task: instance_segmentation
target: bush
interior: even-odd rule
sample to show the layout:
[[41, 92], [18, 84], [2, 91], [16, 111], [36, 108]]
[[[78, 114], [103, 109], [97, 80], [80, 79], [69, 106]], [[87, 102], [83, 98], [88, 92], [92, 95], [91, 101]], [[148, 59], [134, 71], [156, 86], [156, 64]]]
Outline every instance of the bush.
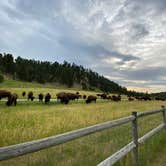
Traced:
[[4, 77], [0, 71], [0, 83], [2, 83], [4, 81]]

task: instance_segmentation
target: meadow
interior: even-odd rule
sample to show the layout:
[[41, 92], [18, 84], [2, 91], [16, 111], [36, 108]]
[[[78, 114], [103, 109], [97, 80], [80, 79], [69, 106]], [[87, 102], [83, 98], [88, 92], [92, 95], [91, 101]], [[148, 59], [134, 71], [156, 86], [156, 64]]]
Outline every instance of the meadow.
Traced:
[[[81, 88], [76, 85], [74, 88], [68, 88], [65, 86], [58, 84], [52, 83], [41, 84], [34, 82], [25, 82], [13, 80], [5, 80], [4, 82], [0, 84], [0, 90], [7, 90], [17, 94], [19, 98], [23, 98], [25, 99], [27, 98], [22, 96], [22, 92], [25, 91], [27, 94], [29, 91], [33, 91], [35, 98], [38, 98], [38, 94], [41, 93], [45, 94], [44, 95], [49, 92], [52, 96], [52, 98], [56, 98], [56, 94], [59, 92], [66, 92], [77, 93], [75, 92], [79, 91], [79, 93], [83, 95], [84, 94], [88, 95], [92, 94], [96, 94], [96, 92], [88, 91], [89, 90], [85, 91], [81, 90]], [[100, 92], [99, 90], [98, 92]]]
[[[37, 101], [33, 102], [28, 101], [18, 102], [17, 106], [7, 107], [3, 101], [0, 102], [0, 146], [6, 146], [42, 138], [55, 135], [69, 131], [92, 125], [103, 122], [109, 121], [130, 115], [132, 111], [145, 111], [157, 109], [160, 109], [161, 105], [166, 105], [166, 102], [162, 101], [134, 101], [130, 102], [126, 101], [116, 102], [99, 100], [97, 103], [85, 104], [84, 101], [79, 101], [71, 102], [66, 106], [52, 100], [50, 104], [46, 105]], [[81, 138], [70, 142], [37, 152], [16, 158], [0, 162], [0, 166], [27, 165], [34, 166], [38, 165], [42, 166], [49, 165], [49, 166], [53, 165], [64, 166], [68, 165], [75, 166], [92, 166], [97, 164], [112, 154], [132, 140], [132, 129], [131, 123], [122, 126], [110, 129]], [[140, 165], [149, 165], [153, 162], [153, 158], [157, 156], [166, 146], [166, 132], [163, 130], [148, 140], [143, 146], [139, 147], [139, 157]], [[139, 136], [143, 135], [151, 129], [159, 125], [162, 121], [161, 113], [156, 115], [153, 115], [139, 119]], [[33, 87], [27, 87], [9, 86], [8, 89], [21, 93], [24, 90], [33, 90], [36, 94], [40, 92], [44, 92], [50, 89], [51, 93], [64, 90], [66, 89], [54, 89], [50, 87], [40, 87], [37, 89], [33, 84]], [[132, 165], [132, 154], [130, 153], [116, 164], [118, 166], [128, 166]], [[7, 89], [6, 86], [1, 86], [2, 89]], [[74, 91], [76, 89], [67, 89], [70, 91]], [[89, 90], [88, 94], [93, 94]], [[82, 91], [81, 93], [86, 93], [88, 92]]]

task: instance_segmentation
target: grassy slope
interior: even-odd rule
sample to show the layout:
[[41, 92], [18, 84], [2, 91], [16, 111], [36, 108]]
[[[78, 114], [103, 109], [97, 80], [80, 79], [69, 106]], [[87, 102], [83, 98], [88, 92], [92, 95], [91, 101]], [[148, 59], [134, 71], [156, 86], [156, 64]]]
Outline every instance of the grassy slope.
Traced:
[[[111, 102], [101, 102], [101, 101], [96, 104], [87, 105], [81, 102], [73, 102], [66, 106], [53, 102], [48, 105], [36, 102], [19, 102], [17, 107], [11, 107], [9, 108], [5, 106], [4, 102], [0, 102], [0, 146], [5, 146], [54, 135], [102, 122], [115, 119], [129, 115], [130, 115], [133, 110], [142, 111], [159, 108], [161, 105], [166, 104], [166, 102], [148, 101], [150, 102], [137, 102], [139, 101], [130, 102], [124, 101], [119, 103]], [[131, 123], [123, 126], [108, 130], [85, 137], [62, 145], [14, 159], [2, 162], [0, 162], [0, 165], [40, 165], [83, 165], [81, 166], [90, 165], [95, 165], [113, 153], [126, 144], [131, 141], [132, 137], [131, 128]], [[140, 164], [145, 165], [151, 161], [154, 156], [166, 146], [165, 132], [163, 131], [156, 136], [150, 139], [145, 145], [140, 147]], [[139, 135], [141, 136], [161, 122], [161, 118], [158, 114], [153, 116], [144, 118], [139, 121]], [[117, 165], [131, 165], [131, 154], [126, 155]], [[26, 89], [16, 87], [17, 92], [20, 92]], [[42, 90], [49, 90], [46, 88], [40, 88], [35, 92], [37, 93]], [[31, 87], [35, 91], [34, 83]], [[8, 88], [5, 84], [2, 89]], [[56, 89], [49, 88], [51, 92]], [[15, 89], [10, 86], [11, 90], [15, 90]]]
[[74, 92], [78, 91], [82, 94], [94, 94], [97, 92], [85, 91], [81, 90], [77, 85], [73, 88], [68, 88], [62, 85], [58, 84], [50, 84], [52, 83], [41, 84], [34, 82], [25, 82], [19, 81], [8, 79], [1, 83], [0, 84], [0, 90], [4, 89], [18, 94], [19, 98], [22, 98], [22, 92], [25, 91], [28, 93], [29, 91], [33, 91], [34, 93], [34, 95], [37, 99], [38, 94], [41, 93], [45, 94], [49, 92], [51, 93], [53, 98], [57, 97], [56, 96], [56, 93], [63, 91], [68, 92]]

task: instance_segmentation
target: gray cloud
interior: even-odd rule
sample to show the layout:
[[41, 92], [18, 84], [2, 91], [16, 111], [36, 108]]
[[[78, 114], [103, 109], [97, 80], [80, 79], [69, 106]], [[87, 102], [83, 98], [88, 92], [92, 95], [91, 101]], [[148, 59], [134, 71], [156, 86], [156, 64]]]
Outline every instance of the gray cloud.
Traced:
[[127, 71], [127, 78], [131, 79], [131, 78], [135, 80], [140, 80], [151, 81], [155, 80], [154, 81], [158, 80], [157, 81], [161, 80], [162, 75], [163, 76], [166, 76], [166, 67], [150, 67], [148, 68], [140, 69], [132, 71]]
[[0, 5], [0, 31], [2, 32], [0, 40], [0, 52], [10, 52], [16, 55], [31, 58], [54, 61], [56, 60], [61, 62], [65, 60], [83, 65], [92, 69], [125, 86], [132, 86], [152, 88], [154, 90], [161, 90], [161, 84], [164, 91], [166, 87], [164, 83], [166, 75], [165, 64], [166, 58], [165, 54], [166, 34], [166, 0], [123, 0], [119, 1], [113, 0], [89, 0], [85, 2], [84, 0], [64, 0], [60, 1], [54, 0], [34, 0], [1, 0]]
[[131, 38], [135, 39], [136, 40], [140, 39], [149, 34], [149, 32], [145, 25], [141, 24], [133, 24], [131, 28]]

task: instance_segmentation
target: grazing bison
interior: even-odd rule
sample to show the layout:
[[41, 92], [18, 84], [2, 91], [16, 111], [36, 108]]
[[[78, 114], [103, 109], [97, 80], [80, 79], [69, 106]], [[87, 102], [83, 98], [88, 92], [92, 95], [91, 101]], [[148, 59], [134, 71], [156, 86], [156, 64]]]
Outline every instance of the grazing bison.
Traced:
[[33, 101], [34, 99], [33, 92], [31, 90], [28, 94], [28, 100], [29, 100]]
[[88, 97], [85, 95], [83, 95], [83, 99], [86, 99]]
[[10, 106], [12, 104], [11, 101], [11, 96], [12, 96], [10, 92], [9, 91], [1, 90], [0, 91], [0, 99], [5, 98], [9, 99], [8, 100], [6, 103], [6, 105]]
[[8, 104], [9, 106], [13, 104], [16, 106], [17, 102], [18, 95], [15, 93], [14, 92], [11, 96], [10, 101], [7, 102], [7, 106]]
[[56, 94], [58, 101], [59, 99], [61, 103], [68, 104], [69, 102], [69, 98], [67, 94], [68, 93], [63, 92], [59, 92], [61, 93]]
[[44, 96], [41, 92], [38, 96], [39, 97], [39, 101], [42, 102], [44, 97]]
[[66, 93], [67, 97], [68, 95], [69, 100], [73, 100], [78, 99], [82, 96], [80, 95], [76, 93], [77, 94], [73, 93]]
[[140, 101], [144, 100], [145, 101], [150, 100], [148, 101], [153, 100], [148, 96], [144, 96], [140, 97], [135, 97], [136, 99]]
[[49, 103], [51, 98], [50, 92], [49, 94], [48, 92], [45, 96], [45, 103]]
[[140, 97], [136, 96], [135, 98], [140, 101], [143, 100], [142, 97]]
[[8, 91], [4, 90], [0, 90], [0, 99], [3, 98], [9, 98], [11, 95], [12, 94]]
[[7, 106], [10, 106], [14, 103], [15, 106], [17, 103], [17, 95], [15, 94], [11, 94], [11, 92], [3, 90], [0, 90], [0, 99], [3, 98], [7, 98], [8, 100], [6, 103]]
[[86, 100], [86, 102], [87, 104], [92, 102], [92, 101], [96, 102], [97, 97], [92, 95], [89, 95]]
[[107, 100], [111, 100], [113, 98], [111, 96], [107, 96], [106, 98]]
[[103, 93], [104, 94], [97, 94], [97, 96], [99, 96], [103, 99], [107, 99], [107, 94]]
[[26, 92], [24, 90], [22, 93], [23, 98], [26, 94]]
[[162, 97], [155, 97], [155, 100], [161, 101], [165, 101], [166, 99]]
[[145, 101], [149, 100], [150, 102], [151, 98], [148, 96], [144, 96], [141, 98]]
[[128, 101], [134, 101], [134, 97], [128, 96]]
[[117, 95], [112, 95], [111, 97], [112, 101], [121, 101], [121, 95], [115, 96]]
[[68, 104], [70, 100], [73, 100], [78, 99], [82, 96], [78, 94], [80, 93], [76, 92], [78, 93], [71, 93], [61, 92], [57, 94], [56, 93], [57, 99], [61, 101], [61, 103]]

